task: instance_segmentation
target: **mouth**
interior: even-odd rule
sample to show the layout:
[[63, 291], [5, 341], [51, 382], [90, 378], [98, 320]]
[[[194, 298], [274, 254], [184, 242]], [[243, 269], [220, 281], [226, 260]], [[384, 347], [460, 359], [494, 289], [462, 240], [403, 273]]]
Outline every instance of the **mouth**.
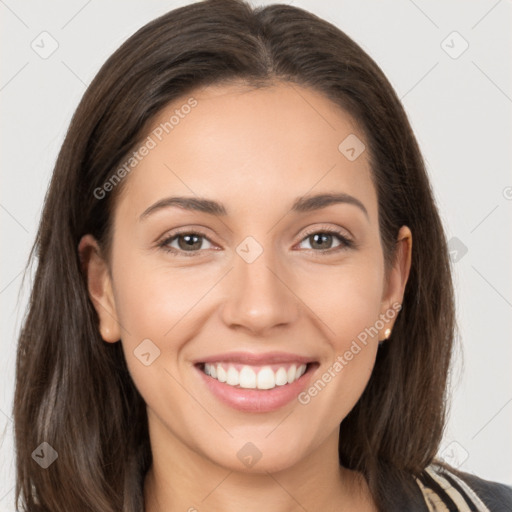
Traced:
[[299, 355], [281, 352], [270, 352], [258, 354], [238, 351], [213, 355], [192, 362], [199, 379], [199, 386], [216, 399], [231, 408], [248, 413], [265, 413], [275, 411], [297, 400], [298, 396], [310, 383], [321, 364], [313, 358]]
[[301, 361], [261, 365], [245, 364], [227, 361], [197, 362], [195, 366], [210, 378], [234, 388], [244, 389], [270, 390], [278, 387], [290, 385], [297, 381], [304, 375], [318, 366], [317, 362], [313, 361], [305, 363]]

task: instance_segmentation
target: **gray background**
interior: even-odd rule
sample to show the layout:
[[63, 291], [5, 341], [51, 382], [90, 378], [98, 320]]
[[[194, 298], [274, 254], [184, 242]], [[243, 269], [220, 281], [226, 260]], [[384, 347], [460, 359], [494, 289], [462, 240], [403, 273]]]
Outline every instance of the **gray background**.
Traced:
[[[448, 462], [488, 479], [512, 483], [512, 401], [511, 370], [512, 287], [511, 270], [512, 177], [511, 173], [512, 91], [511, 0], [471, 1], [380, 0], [376, 1], [295, 0], [286, 2], [309, 10], [340, 27], [378, 62], [401, 98], [422, 149], [451, 246], [456, 288], [460, 342], [452, 374], [452, 405], [440, 453]], [[28, 297], [30, 275], [22, 288], [22, 272], [35, 234], [46, 188], [70, 118], [85, 88], [106, 58], [130, 35], [149, 20], [189, 1], [140, 1], [58, 0], [44, 2], [0, 0], [2, 68], [0, 78], [0, 115], [2, 131], [0, 213], [2, 245], [2, 264], [0, 268], [1, 341], [0, 374], [0, 511], [12, 510], [14, 467], [11, 418], [16, 342]], [[254, 5], [273, 3], [253, 0]], [[53, 44], [59, 47], [48, 56]]]

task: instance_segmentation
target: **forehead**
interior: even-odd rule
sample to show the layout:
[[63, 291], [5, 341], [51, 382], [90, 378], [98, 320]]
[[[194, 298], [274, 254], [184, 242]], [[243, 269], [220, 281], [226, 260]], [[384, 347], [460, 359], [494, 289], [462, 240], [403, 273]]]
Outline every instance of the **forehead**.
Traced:
[[[371, 177], [364, 137], [355, 120], [319, 92], [293, 84], [278, 83], [272, 86], [255, 89], [240, 85], [215, 86], [197, 90], [172, 102], [159, 112], [141, 143], [149, 148], [126, 178], [127, 182], [119, 207], [129, 208], [133, 214], [140, 214], [150, 203], [169, 195], [185, 195], [211, 198], [233, 207], [229, 210], [238, 212], [273, 205], [284, 208], [300, 195], [327, 192], [341, 192], [353, 195], [364, 201], [370, 216], [376, 219], [376, 196]], [[347, 147], [361, 154], [354, 160], [354, 152], [346, 153]]]

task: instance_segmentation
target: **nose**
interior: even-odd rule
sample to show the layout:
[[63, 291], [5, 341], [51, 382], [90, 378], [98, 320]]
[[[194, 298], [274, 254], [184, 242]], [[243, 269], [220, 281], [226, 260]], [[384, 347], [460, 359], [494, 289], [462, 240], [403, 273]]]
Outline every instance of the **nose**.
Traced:
[[254, 261], [250, 262], [239, 255], [235, 253], [234, 267], [225, 283], [227, 291], [227, 298], [222, 309], [222, 319], [229, 328], [244, 329], [253, 334], [263, 335], [277, 327], [282, 327], [291, 324], [299, 317], [299, 300], [294, 294], [289, 282], [290, 275], [271, 253], [270, 249], [265, 248], [262, 252]]

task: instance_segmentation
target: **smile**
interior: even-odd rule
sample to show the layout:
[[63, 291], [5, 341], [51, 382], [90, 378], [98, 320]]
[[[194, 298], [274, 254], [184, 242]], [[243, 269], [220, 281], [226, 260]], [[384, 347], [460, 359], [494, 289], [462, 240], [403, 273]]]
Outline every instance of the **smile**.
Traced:
[[251, 353], [238, 351], [213, 354], [196, 359], [193, 364], [202, 386], [210, 394], [225, 405], [243, 412], [252, 413], [263, 413], [275, 411], [297, 400], [298, 395], [306, 388], [313, 377], [319, 370], [319, 363], [314, 355], [296, 354], [280, 352]]
[[231, 386], [240, 388], [265, 390], [272, 389], [276, 387], [291, 384], [300, 378], [307, 371], [307, 365], [299, 363], [276, 365], [257, 366], [236, 364], [224, 362], [206, 363], [201, 368], [205, 374], [220, 382]]

